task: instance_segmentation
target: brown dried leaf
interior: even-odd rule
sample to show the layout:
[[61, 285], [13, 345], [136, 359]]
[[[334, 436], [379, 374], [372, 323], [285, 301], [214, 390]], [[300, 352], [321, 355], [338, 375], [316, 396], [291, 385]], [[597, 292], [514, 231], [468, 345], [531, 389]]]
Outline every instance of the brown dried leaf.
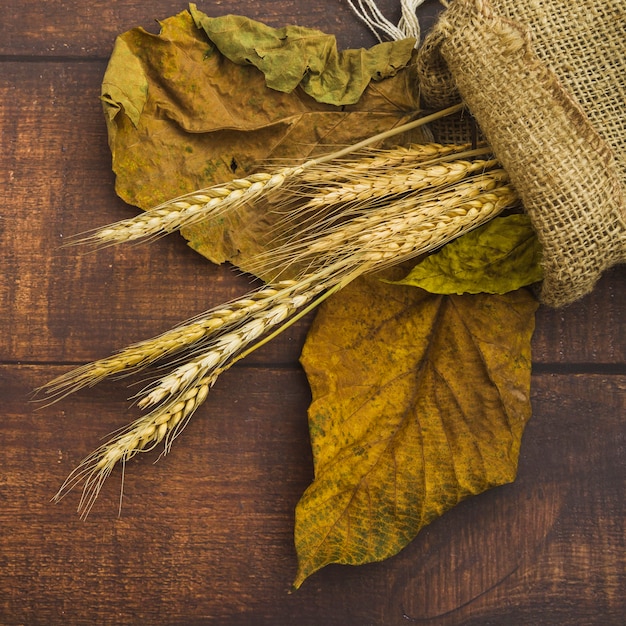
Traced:
[[530, 346], [537, 303], [527, 290], [521, 290], [501, 296], [485, 295], [441, 296], [368, 278], [351, 284], [320, 309], [301, 356], [313, 393], [309, 416], [316, 477], [299, 502], [296, 513], [295, 541], [299, 560], [296, 588], [315, 571], [330, 563], [358, 564], [385, 559], [401, 550], [426, 525], [465, 498], [514, 480], [523, 429], [531, 413], [529, 396], [531, 363]]
[[[289, 94], [266, 87], [264, 74], [252, 65], [238, 65], [224, 57], [198, 26], [188, 11], [162, 21], [159, 36], [138, 28], [119, 36], [103, 82], [102, 93], [116, 178], [116, 191], [125, 201], [146, 209], [179, 195], [234, 178], [247, 176], [263, 165], [294, 163], [311, 156], [353, 143], [408, 121], [418, 108], [418, 95], [412, 65], [385, 80], [369, 83], [357, 105], [337, 106], [318, 102], [298, 87]], [[247, 259], [263, 248], [272, 216], [261, 207], [247, 207], [220, 223], [202, 224], [182, 232], [193, 248], [214, 262], [233, 261], [245, 270]], [[423, 135], [419, 135], [398, 140], [421, 140]]]

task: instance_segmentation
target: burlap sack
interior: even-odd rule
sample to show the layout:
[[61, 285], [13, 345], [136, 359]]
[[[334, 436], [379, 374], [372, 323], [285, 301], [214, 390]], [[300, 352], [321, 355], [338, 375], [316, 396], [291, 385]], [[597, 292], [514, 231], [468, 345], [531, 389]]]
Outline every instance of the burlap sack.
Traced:
[[553, 307], [568, 304], [590, 292], [603, 270], [626, 259], [626, 1], [620, 0], [453, 0], [421, 47], [418, 63], [423, 100], [427, 106], [444, 107], [462, 99], [467, 105], [495, 153], [509, 173], [543, 245], [545, 278], [541, 293], [542, 300]]

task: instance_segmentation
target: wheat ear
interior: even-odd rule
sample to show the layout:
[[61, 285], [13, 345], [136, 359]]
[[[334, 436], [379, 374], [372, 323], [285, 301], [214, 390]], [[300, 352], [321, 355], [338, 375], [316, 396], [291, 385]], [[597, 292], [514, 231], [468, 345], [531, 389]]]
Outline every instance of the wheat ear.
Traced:
[[307, 162], [301, 166], [284, 168], [273, 173], [260, 172], [245, 178], [232, 180], [227, 183], [206, 188], [175, 198], [132, 218], [122, 220], [91, 232], [85, 233], [69, 239], [68, 245], [87, 244], [97, 248], [142, 239], [158, 237], [191, 226], [207, 219], [214, 219], [249, 202], [253, 201], [278, 189], [289, 179], [296, 176], [307, 167]]
[[179, 402], [169, 407], [158, 409], [142, 416], [86, 457], [69, 475], [53, 499], [57, 502], [69, 491], [83, 482], [82, 494], [78, 506], [78, 511], [82, 519], [87, 517], [104, 483], [117, 463], [124, 464], [138, 453], [150, 451], [161, 442], [165, 442], [164, 452], [168, 452], [173, 441], [182, 430], [194, 412], [206, 400], [213, 378], [202, 379], [182, 397]]
[[84, 387], [91, 387], [106, 378], [115, 375], [128, 375], [189, 348], [200, 349], [216, 334], [223, 333], [235, 328], [244, 321], [270, 307], [275, 300], [284, 296], [285, 291], [296, 287], [295, 281], [282, 281], [254, 291], [241, 298], [210, 310], [155, 337], [136, 343], [108, 357], [81, 366], [63, 374], [36, 390], [36, 394], [54, 402]]
[[377, 172], [370, 174], [363, 171], [353, 182], [332, 186], [320, 187], [317, 192], [305, 205], [303, 211], [333, 204], [346, 204], [366, 201], [371, 203], [374, 199], [397, 195], [414, 194], [423, 190], [436, 187], [441, 188], [450, 185], [463, 179], [476, 172], [482, 172], [499, 165], [496, 159], [471, 161], [457, 160], [450, 162], [443, 162], [420, 168], [397, 172], [391, 168], [383, 173]]
[[[82, 482], [83, 490], [78, 509], [81, 517], [85, 518], [91, 509], [104, 482], [118, 462], [124, 464], [138, 453], [151, 450], [160, 443], [164, 441], [164, 453], [168, 452], [174, 439], [178, 436], [195, 411], [204, 401], [219, 375], [308, 312], [307, 303], [312, 308], [354, 278], [343, 273], [339, 267], [332, 267], [321, 273], [278, 290], [270, 298], [275, 301], [260, 317], [245, 324], [236, 332], [220, 336], [211, 350], [192, 361], [190, 367], [182, 366], [164, 378], [146, 394], [139, 404], [141, 408], [156, 406], [147, 414], [136, 420], [114, 436], [83, 460], [64, 482], [54, 499], [58, 501], [69, 491]], [[279, 326], [273, 333], [267, 334], [274, 326]]]
[[329, 182], [336, 183], [342, 181], [353, 181], [355, 177], [362, 173], [370, 175], [377, 172], [385, 172], [392, 168], [396, 170], [414, 168], [424, 163], [437, 162], [444, 158], [471, 150], [471, 144], [451, 144], [425, 143], [423, 144], [412, 144], [408, 146], [396, 146], [391, 148], [369, 149], [362, 150], [358, 154], [326, 163], [322, 166], [312, 165], [303, 172], [301, 178], [302, 182], [316, 184]]
[[259, 172], [250, 176], [207, 188], [173, 199], [134, 217], [120, 221], [68, 239], [68, 245], [86, 244], [97, 248], [140, 239], [153, 238], [173, 232], [204, 220], [218, 217], [247, 203], [256, 201], [280, 189], [286, 182], [296, 179], [308, 169], [332, 161], [381, 142], [388, 138], [413, 129], [462, 110], [463, 104], [458, 104], [376, 135], [337, 151], [307, 161], [297, 166], [284, 168], [272, 173]]

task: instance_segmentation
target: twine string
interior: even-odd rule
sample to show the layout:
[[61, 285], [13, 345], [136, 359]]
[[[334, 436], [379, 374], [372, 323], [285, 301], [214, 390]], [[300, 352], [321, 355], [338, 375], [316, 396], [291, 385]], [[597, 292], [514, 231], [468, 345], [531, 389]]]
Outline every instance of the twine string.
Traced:
[[411, 37], [416, 38], [416, 48], [419, 44], [421, 33], [420, 25], [416, 12], [418, 7], [423, 4], [426, 0], [400, 0], [402, 15], [397, 25], [393, 24], [381, 11], [374, 0], [346, 0], [353, 11], [368, 27], [379, 41], [390, 40], [399, 40]]

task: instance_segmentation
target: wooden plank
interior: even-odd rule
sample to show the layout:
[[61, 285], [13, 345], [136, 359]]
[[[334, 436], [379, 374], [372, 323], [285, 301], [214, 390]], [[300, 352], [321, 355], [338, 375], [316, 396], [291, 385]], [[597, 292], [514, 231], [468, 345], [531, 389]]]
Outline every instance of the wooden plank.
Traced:
[[552, 365], [557, 364], [563, 365], [574, 364], [573, 370], [579, 369], [576, 364], [598, 365], [602, 364], [619, 365], [626, 363], [626, 273], [623, 264], [605, 273], [591, 294], [567, 307], [556, 309], [541, 306], [537, 314], [536, 331], [533, 340], [533, 360], [537, 363]]
[[[73, 0], [47, 0], [43, 2], [25, 0], [19, 3], [4, 3], [3, 18], [0, 27], [0, 55], [72, 57], [105, 57], [110, 54], [116, 36], [132, 28], [140, 26], [152, 32], [158, 32], [157, 22], [185, 10], [188, 3], [168, 0], [156, 0], [149, 3], [130, 0], [119, 2], [96, 0], [87, 4]], [[227, 3], [220, 0], [209, 0], [198, 4], [199, 9], [213, 17], [233, 13], [240, 14], [276, 27], [292, 24], [321, 29], [336, 36], [340, 47], [369, 47], [378, 42], [352, 12], [347, 3], [334, 0], [319, 0], [315, 2], [276, 1], [260, 3], [255, 0], [239, 0], [235, 3]], [[424, 18], [425, 29], [433, 20], [431, 16], [442, 9], [437, 0], [428, 0], [418, 11]], [[399, 17], [399, 3], [394, 0], [379, 0], [378, 5], [395, 24]]]
[[[121, 475], [108, 481], [90, 518], [82, 523], [74, 512], [79, 495], [73, 492], [57, 506], [48, 502], [70, 470], [110, 432], [136, 416], [125, 399], [130, 394], [125, 381], [107, 382], [40, 411], [30, 400], [31, 390], [77, 363], [97, 358], [129, 343], [167, 329], [180, 320], [245, 292], [251, 284], [225, 267], [215, 268], [186, 247], [181, 237], [171, 237], [147, 246], [123, 247], [86, 255], [74, 248], [58, 248], [67, 235], [128, 216], [136, 211], [116, 198], [98, 89], [116, 35], [139, 24], [157, 33], [156, 20], [175, 14], [187, 6], [163, 0], [84, 3], [30, 0], [3, 6], [0, 27], [0, 185], [5, 191], [5, 211], [0, 222], [3, 262], [0, 274], [0, 395], [3, 405], [0, 465], [0, 618], [1, 624], [171, 624], [349, 626], [426, 623], [438, 626], [524, 623], [619, 624], [626, 613], [625, 487], [626, 449], [623, 423], [626, 383], [625, 280], [623, 267], [607, 273], [592, 295], [564, 310], [539, 309], [534, 343], [533, 417], [524, 437], [518, 481], [461, 504], [422, 532], [400, 555], [382, 563], [355, 568], [329, 567], [314, 575], [297, 593], [287, 593], [297, 565], [293, 545], [293, 508], [313, 476], [306, 421], [309, 390], [297, 360], [309, 322], [308, 318], [221, 377], [210, 396], [167, 457], [154, 464], [156, 452], [128, 463], [121, 517], [117, 515]], [[272, 2], [209, 0], [198, 7], [213, 16], [235, 11], [277, 26], [292, 22], [336, 33], [341, 47], [371, 45], [375, 40], [340, 1]], [[383, 0], [377, 4], [397, 20], [398, 1]], [[421, 16], [440, 10], [438, 0], [426, 1]]]
[[[189, 317], [246, 292], [251, 286], [248, 278], [235, 275], [229, 267], [214, 267], [187, 247], [181, 237], [173, 236], [142, 246], [119, 246], [88, 255], [78, 248], [61, 248], [63, 237], [136, 214], [136, 209], [116, 199], [105, 128], [97, 95], [105, 62], [83, 63], [59, 62], [42, 64], [4, 62], [0, 76], [0, 126], [5, 148], [0, 155], [0, 182], [11, 201], [12, 210], [0, 223], [3, 233], [4, 272], [0, 276], [0, 302], [4, 324], [13, 331], [0, 338], [0, 361], [57, 362], [82, 362], [101, 357], [128, 344], [163, 331]], [[602, 279], [593, 294], [568, 308], [556, 311], [542, 308], [539, 313], [534, 345], [536, 363], [623, 364], [626, 360], [626, 321], [623, 313], [626, 303], [626, 274], [621, 267]], [[308, 319], [250, 358], [252, 362], [296, 363], [308, 324]]]
[[80, 522], [75, 512], [78, 494], [72, 493], [57, 506], [48, 502], [70, 469], [99, 443], [99, 438], [129, 418], [116, 383], [82, 393], [36, 413], [27, 396], [36, 380], [62, 371], [52, 366], [1, 366], [0, 395], [4, 400], [0, 457], [0, 624], [136, 624], [141, 623], [259, 625], [398, 625], [425, 620], [434, 625], [505, 623], [617, 624], [626, 610], [624, 595], [626, 564], [624, 491], [626, 458], [623, 422], [626, 377], [537, 375], [533, 379], [534, 416], [525, 434], [517, 482], [466, 501], [427, 528], [402, 553], [386, 562], [359, 567], [328, 567], [311, 577], [297, 593], [288, 594], [296, 564], [292, 538], [294, 505], [313, 476], [305, 416], [308, 394], [303, 374], [298, 370], [237, 367], [219, 382], [206, 403], [167, 456], [154, 465], [155, 453], [127, 464], [122, 514], [118, 519], [119, 473], [110, 479], [88, 521]]

